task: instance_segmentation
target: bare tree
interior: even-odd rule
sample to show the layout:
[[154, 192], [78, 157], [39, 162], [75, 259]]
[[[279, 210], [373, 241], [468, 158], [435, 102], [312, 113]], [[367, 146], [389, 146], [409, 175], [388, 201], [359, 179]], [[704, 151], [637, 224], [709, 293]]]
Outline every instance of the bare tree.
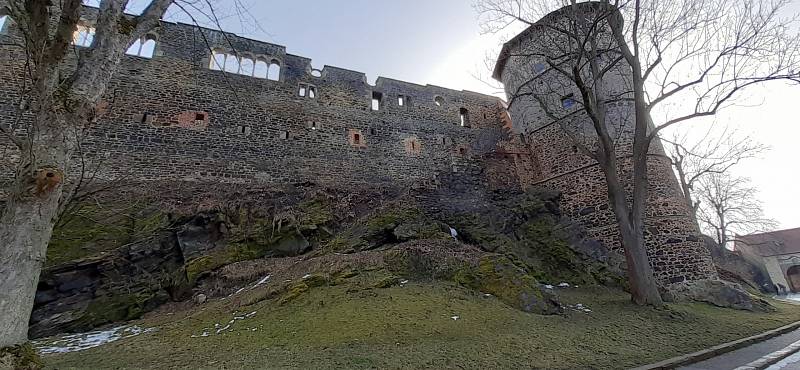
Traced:
[[700, 201], [695, 193], [698, 183], [707, 176], [726, 173], [733, 167], [744, 160], [755, 158], [769, 149], [768, 146], [755, 142], [747, 136], [739, 136], [735, 131], [726, 127], [718, 134], [713, 133], [711, 128], [702, 136], [697, 138], [689, 138], [686, 132], [673, 132], [671, 139], [661, 139], [668, 143], [667, 150], [682, 190], [685, 201], [691, 212], [692, 217], [698, 222], [697, 214]]
[[774, 230], [777, 226], [777, 222], [772, 219], [765, 217], [761, 204], [757, 197], [758, 190], [750, 183], [750, 179], [743, 177], [737, 177], [727, 173], [713, 173], [699, 180], [698, 198], [703, 204], [699, 207], [698, 218], [704, 230], [713, 235], [719, 245], [724, 246], [733, 241], [735, 236]]
[[[123, 55], [131, 44], [159, 26], [162, 18], [172, 5], [197, 24], [199, 17], [208, 23], [220, 25], [210, 1], [168, 0], [150, 0], [139, 15], [125, 14], [129, 0], [100, 0], [96, 11], [85, 13], [81, 0], [64, 0], [55, 2], [42, 0], [1, 0], [0, 13], [9, 17], [19, 35], [10, 46], [18, 48], [25, 61], [24, 75], [18, 76], [19, 101], [12, 102], [18, 111], [11, 125], [0, 127], [3, 138], [17, 147], [18, 159], [13, 161], [14, 180], [7, 188], [7, 196], [0, 220], [0, 311], [4, 314], [0, 326], [0, 349], [22, 345], [27, 341], [28, 324], [40, 271], [46, 257], [46, 250], [58, 215], [68, 208], [72, 197], [86, 195], [80, 185], [85, 178], [69, 172], [84, 165], [75, 163], [82, 136], [106, 108], [100, 103]], [[72, 42], [80, 24], [84, 32], [94, 32], [90, 47], [76, 48]], [[238, 1], [234, 1], [238, 15], [245, 11]], [[82, 25], [82, 17], [88, 18], [90, 25]], [[0, 358], [1, 365], [13, 360]]]
[[[539, 82], [540, 78], [514, 82], [517, 90], [509, 92], [510, 106], [522, 99], [535, 99], [549, 117], [559, 122], [581, 151], [598, 162], [605, 175], [610, 203], [618, 223], [626, 256], [632, 299], [635, 303], [658, 305], [662, 303], [644, 245], [645, 211], [648, 188], [648, 155], [662, 129], [684, 122], [710, 116], [735, 103], [740, 92], [748, 87], [770, 81], [800, 81], [800, 38], [790, 30], [791, 20], [781, 20], [777, 14], [788, 4], [788, 0], [745, 0], [732, 2], [723, 0], [682, 0], [667, 2], [656, 0], [604, 0], [581, 5], [575, 0], [561, 10], [563, 20], [558, 23], [536, 23], [539, 18], [564, 4], [561, 0], [481, 0], [476, 3], [485, 31], [499, 32], [516, 23], [531, 26], [545, 27], [554, 39], [538, 42], [544, 51], [528, 50], [502, 57], [531, 58], [530, 69], [537, 69], [534, 59], [546, 64], [547, 72], [556, 75], [557, 84]], [[622, 99], [631, 100], [635, 107], [631, 135], [619, 135], [625, 127], [613, 128], [607, 118], [609, 104]], [[586, 127], [569, 119], [575, 114], [561, 110], [553, 99], [574, 91], [574, 102], [588, 118]], [[632, 171], [624, 179], [619, 176], [618, 151], [619, 146], [628, 146]], [[620, 76], [629, 89], [621, 91], [608, 88], [610, 81]], [[594, 136], [587, 142], [587, 132]]]

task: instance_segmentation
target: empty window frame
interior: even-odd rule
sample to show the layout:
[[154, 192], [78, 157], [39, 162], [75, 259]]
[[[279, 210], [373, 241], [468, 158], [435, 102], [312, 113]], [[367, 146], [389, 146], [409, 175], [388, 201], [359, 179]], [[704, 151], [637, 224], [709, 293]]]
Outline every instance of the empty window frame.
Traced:
[[464, 108], [460, 108], [459, 115], [459, 125], [462, 127], [469, 127], [470, 125], [469, 118], [469, 114], [468, 110]]
[[269, 72], [269, 65], [266, 61], [262, 59], [257, 59], [254, 66], [253, 77], [264, 79], [268, 78]]
[[398, 95], [398, 106], [402, 107], [406, 107], [408, 104], [408, 100], [407, 96], [403, 95]]
[[268, 69], [267, 79], [274, 81], [279, 81], [280, 79], [281, 64], [278, 60], [272, 59], [269, 64]]
[[354, 133], [353, 136], [353, 142], [355, 145], [359, 145], [362, 144], [362, 138], [360, 133]]
[[373, 91], [372, 93], [371, 108], [374, 112], [380, 110], [382, 101], [382, 93]]
[[151, 36], [146, 36], [137, 40], [130, 46], [126, 52], [127, 55], [136, 56], [151, 59], [154, 55], [156, 44], [156, 40]]
[[561, 99], [561, 103], [563, 108], [566, 109], [572, 109], [577, 104], [572, 93], [568, 95], [564, 96]]
[[317, 91], [315, 86], [309, 84], [301, 83], [299, 86], [298, 92], [298, 96], [303, 97], [314, 99], [317, 97]]
[[435, 105], [440, 107], [444, 105], [445, 101], [443, 97], [439, 96], [436, 96], [434, 99], [434, 101]]
[[6, 29], [10, 22], [10, 18], [6, 15], [2, 15], [1, 17], [0, 15], [0, 34], [4, 33]]
[[79, 24], [73, 34], [73, 45], [84, 47], [89, 47], [92, 45], [95, 33], [95, 28], [88, 26]]

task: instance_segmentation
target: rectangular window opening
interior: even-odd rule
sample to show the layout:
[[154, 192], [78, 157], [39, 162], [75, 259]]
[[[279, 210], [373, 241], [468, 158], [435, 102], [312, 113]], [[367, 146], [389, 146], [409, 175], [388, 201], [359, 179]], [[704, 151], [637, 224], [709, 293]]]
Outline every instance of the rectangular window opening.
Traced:
[[400, 106], [402, 107], [406, 105], [406, 97], [403, 95], [399, 95], [398, 98], [398, 106]]
[[353, 136], [354, 145], [355, 144], [360, 144], [361, 142], [361, 138], [360, 134], [356, 133]]
[[316, 98], [316, 88], [313, 86], [309, 86], [308, 89], [308, 97], [312, 99]]
[[300, 85], [298, 95], [301, 97], [305, 97], [307, 89], [305, 85]]
[[371, 107], [373, 111], [377, 111], [381, 109], [380, 108], [382, 100], [382, 93], [378, 92], [373, 92], [372, 94], [372, 98]]

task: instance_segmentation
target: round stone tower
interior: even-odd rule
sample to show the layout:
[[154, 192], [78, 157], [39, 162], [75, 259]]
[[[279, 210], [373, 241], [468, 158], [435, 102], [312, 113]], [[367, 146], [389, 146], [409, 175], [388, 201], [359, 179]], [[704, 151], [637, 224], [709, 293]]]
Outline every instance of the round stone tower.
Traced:
[[[567, 215], [583, 224], [593, 237], [610, 249], [622, 253], [617, 223], [609, 204], [605, 177], [597, 162], [579, 150], [578, 142], [589, 148], [596, 146], [597, 135], [580, 102], [580, 95], [573, 82], [548, 66], [547, 60], [555, 60], [569, 48], [563, 34], [553, 30], [570, 22], [574, 8], [568, 6], [549, 14], [505, 44], [494, 71], [494, 77], [504, 83], [513, 129], [530, 153], [533, 171], [529, 185], [560, 190], [563, 195], [563, 209]], [[698, 228], [691, 215], [660, 141], [651, 146], [648, 160], [649, 190], [645, 224], [648, 253], [657, 278], [664, 285], [689, 280], [716, 278], [717, 274]], [[634, 105], [630, 95], [631, 69], [613, 50], [597, 56], [600, 66], [611, 66], [602, 84], [594, 90], [606, 97], [606, 126], [615, 140], [621, 180], [630, 188], [632, 143], [633, 139]], [[598, 2], [577, 3], [580, 14], [596, 14], [609, 11], [608, 5]], [[600, 50], [612, 44], [607, 25], [596, 34]]]

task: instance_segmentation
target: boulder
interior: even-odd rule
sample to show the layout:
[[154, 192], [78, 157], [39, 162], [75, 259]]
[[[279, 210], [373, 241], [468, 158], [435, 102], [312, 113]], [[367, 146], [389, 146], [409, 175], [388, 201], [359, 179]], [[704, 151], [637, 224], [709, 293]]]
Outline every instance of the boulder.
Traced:
[[665, 301], [672, 302], [680, 302], [695, 301], [708, 303], [720, 307], [759, 312], [770, 312], [776, 310], [769, 302], [742, 289], [740, 285], [722, 280], [707, 280], [686, 281], [670, 285], [662, 295]]
[[194, 216], [177, 231], [177, 240], [184, 258], [188, 260], [204, 255], [217, 248], [225, 245], [224, 238], [227, 233], [227, 227], [219, 214], [213, 213], [201, 213]]

